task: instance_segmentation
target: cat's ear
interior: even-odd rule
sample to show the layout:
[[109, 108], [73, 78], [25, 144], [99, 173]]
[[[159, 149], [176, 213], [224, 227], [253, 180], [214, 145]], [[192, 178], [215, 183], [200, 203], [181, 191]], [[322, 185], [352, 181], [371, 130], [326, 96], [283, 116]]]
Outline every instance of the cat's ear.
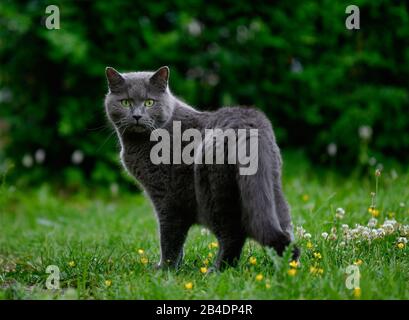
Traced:
[[106, 70], [105, 70], [109, 88], [111, 92], [115, 92], [119, 91], [124, 84], [125, 82], [125, 80], [120, 73], [113, 68], [111, 67], [106, 67]]
[[151, 77], [150, 79], [150, 83], [161, 91], [166, 91], [168, 84], [170, 70], [167, 66], [163, 66], [156, 71], [155, 72]]

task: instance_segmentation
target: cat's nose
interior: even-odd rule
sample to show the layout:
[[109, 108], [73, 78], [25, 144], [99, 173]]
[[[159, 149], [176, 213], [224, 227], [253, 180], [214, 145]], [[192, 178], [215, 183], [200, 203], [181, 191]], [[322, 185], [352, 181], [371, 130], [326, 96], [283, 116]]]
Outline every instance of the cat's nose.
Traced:
[[132, 116], [138, 123], [138, 120], [143, 116], [139, 115], [134, 115]]

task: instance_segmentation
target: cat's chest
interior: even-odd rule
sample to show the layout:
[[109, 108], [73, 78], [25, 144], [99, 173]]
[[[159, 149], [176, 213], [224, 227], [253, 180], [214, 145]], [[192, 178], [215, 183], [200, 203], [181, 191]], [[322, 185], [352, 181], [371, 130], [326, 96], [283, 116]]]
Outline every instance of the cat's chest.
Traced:
[[122, 163], [128, 172], [138, 180], [143, 180], [149, 175], [155, 172], [159, 168], [154, 167], [150, 159], [150, 146], [147, 144], [142, 144], [140, 145], [131, 145], [123, 146], [120, 155]]

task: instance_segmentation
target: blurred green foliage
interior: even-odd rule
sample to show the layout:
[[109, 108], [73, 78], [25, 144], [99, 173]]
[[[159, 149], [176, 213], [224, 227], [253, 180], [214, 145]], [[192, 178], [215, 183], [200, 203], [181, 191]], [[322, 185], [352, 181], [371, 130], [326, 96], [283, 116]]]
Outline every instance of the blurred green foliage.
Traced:
[[[315, 162], [336, 164], [340, 168], [368, 162], [370, 158], [394, 157], [402, 161], [409, 160], [409, 80], [409, 5], [403, 1], [369, 0], [353, 1], [360, 8], [361, 30], [347, 30], [345, 25], [347, 1], [322, 0], [316, 1], [283, 1], [272, 4], [260, 1], [220, 1], [212, 3], [194, 0], [162, 1], [19, 1], [3, 0], [0, 9], [0, 160], [3, 170], [10, 161], [15, 164], [14, 174], [26, 180], [54, 179], [76, 185], [88, 181], [99, 183], [114, 183], [122, 179], [118, 165], [116, 139], [106, 121], [103, 108], [103, 98], [106, 91], [104, 68], [108, 65], [123, 71], [151, 70], [167, 64], [171, 69], [171, 87], [174, 93], [199, 109], [215, 109], [222, 105], [254, 105], [263, 110], [272, 120], [281, 147], [304, 148]], [[45, 26], [45, 8], [49, 3], [60, 7], [61, 29], [49, 31]], [[359, 136], [359, 129], [373, 134], [365, 139]], [[72, 162], [76, 151], [77, 164]]]

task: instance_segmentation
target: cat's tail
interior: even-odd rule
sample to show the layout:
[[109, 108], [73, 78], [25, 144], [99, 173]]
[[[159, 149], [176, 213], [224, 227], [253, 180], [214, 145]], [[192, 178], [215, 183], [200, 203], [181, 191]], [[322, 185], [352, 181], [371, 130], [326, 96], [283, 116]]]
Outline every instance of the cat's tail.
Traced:
[[[253, 170], [245, 171], [239, 161], [237, 176], [238, 187], [240, 191], [242, 212], [242, 221], [249, 235], [261, 244], [272, 247], [281, 255], [286, 247], [291, 241], [290, 235], [284, 231], [280, 223], [280, 217], [276, 210], [274, 189], [273, 162], [276, 158], [274, 152], [273, 144], [275, 144], [272, 138], [264, 135], [257, 135], [256, 139], [252, 139], [252, 133], [245, 139], [247, 156], [249, 153], [248, 164], [253, 163]], [[243, 146], [243, 141], [238, 143], [239, 151]], [[257, 167], [254, 171], [254, 163], [257, 163]]]

